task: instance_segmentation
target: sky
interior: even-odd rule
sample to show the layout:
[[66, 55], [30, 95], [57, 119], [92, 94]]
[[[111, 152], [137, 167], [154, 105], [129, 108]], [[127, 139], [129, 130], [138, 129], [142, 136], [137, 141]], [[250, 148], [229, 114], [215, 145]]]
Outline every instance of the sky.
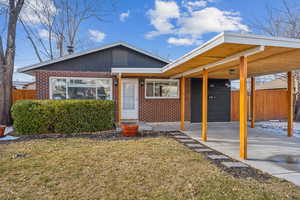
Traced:
[[[89, 41], [91, 45], [86, 48], [93, 48], [119, 41], [123, 41], [162, 57], [173, 60], [185, 54], [221, 32], [225, 31], [246, 32], [254, 33], [251, 24], [256, 20], [264, 20], [266, 17], [266, 6], [271, 5], [278, 8], [281, 4], [281, 0], [117, 0], [116, 10], [111, 14], [105, 22], [100, 22], [94, 19], [91, 19], [83, 24], [80, 31], [80, 38], [84, 40]], [[18, 24], [16, 45], [17, 43], [15, 66], [18, 68], [37, 63], [38, 61], [22, 27]], [[30, 81], [34, 78], [21, 74], [15, 73], [14, 80], [25, 81]], [[41, 35], [47, 35], [47, 32], [40, 30]]]

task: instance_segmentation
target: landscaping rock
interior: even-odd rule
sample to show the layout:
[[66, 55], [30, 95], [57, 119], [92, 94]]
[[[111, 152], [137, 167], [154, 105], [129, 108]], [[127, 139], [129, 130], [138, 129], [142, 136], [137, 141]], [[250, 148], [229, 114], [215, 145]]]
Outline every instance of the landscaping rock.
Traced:
[[197, 144], [187, 144], [185, 145], [191, 148], [196, 148], [203, 147], [203, 145], [199, 144], [195, 143]]
[[27, 156], [24, 154], [14, 154], [13, 156], [14, 160], [16, 158], [23, 158]]
[[194, 143], [195, 141], [191, 139], [178, 139], [179, 142], [186, 143]]
[[187, 136], [181, 135], [175, 135], [172, 137], [179, 139], [191, 139]]
[[208, 155], [209, 158], [215, 160], [221, 160], [228, 159], [230, 158], [224, 155]]
[[227, 167], [230, 168], [242, 168], [246, 167], [246, 168], [249, 166], [241, 162], [223, 162], [220, 164], [222, 164]]
[[206, 152], [213, 152], [213, 150], [206, 148], [201, 148], [203, 149], [198, 148], [196, 149], [192, 149], [195, 151], [199, 153]]

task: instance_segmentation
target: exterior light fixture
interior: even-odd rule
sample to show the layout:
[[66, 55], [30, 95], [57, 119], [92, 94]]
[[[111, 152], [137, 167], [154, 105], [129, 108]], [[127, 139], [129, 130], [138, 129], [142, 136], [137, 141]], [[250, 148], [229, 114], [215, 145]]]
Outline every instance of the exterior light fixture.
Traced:
[[143, 87], [145, 83], [145, 81], [144, 80], [140, 80], [140, 84], [142, 88]]
[[236, 75], [236, 70], [234, 69], [229, 69], [228, 73], [230, 74], [228, 75]]
[[114, 79], [114, 86], [118, 86], [118, 80], [116, 79]]
[[225, 83], [225, 87], [227, 88], [231, 88], [230, 82], [226, 82], [228, 83]]

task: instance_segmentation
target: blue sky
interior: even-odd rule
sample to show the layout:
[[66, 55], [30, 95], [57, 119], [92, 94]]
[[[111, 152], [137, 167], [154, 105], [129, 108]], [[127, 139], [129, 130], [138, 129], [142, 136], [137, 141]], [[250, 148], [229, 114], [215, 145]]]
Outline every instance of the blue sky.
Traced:
[[[93, 19], [84, 24], [80, 32], [80, 38], [91, 41], [91, 47], [96, 47], [118, 41], [123, 41], [168, 59], [173, 60], [179, 57], [198, 46], [223, 30], [228, 31], [252, 31], [250, 24], [256, 19], [263, 20], [266, 16], [266, 5], [271, 5], [278, 8], [281, 4], [281, 0], [172, 0], [119, 0], [117, 6], [117, 10], [108, 18], [107, 22], [99, 22]], [[21, 26], [19, 24], [17, 35], [16, 69], [17, 68], [38, 62], [30, 44]], [[18, 74], [17, 73], [14, 80], [33, 80], [30, 77]], [[222, 20], [226, 25], [216, 25], [215, 20]]]

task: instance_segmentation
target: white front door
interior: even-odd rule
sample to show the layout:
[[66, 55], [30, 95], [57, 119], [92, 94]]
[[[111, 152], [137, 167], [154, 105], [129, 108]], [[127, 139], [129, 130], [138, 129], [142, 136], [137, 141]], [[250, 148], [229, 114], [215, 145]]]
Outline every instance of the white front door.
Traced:
[[138, 79], [122, 79], [122, 98], [121, 96], [122, 102], [122, 119], [138, 119], [138, 103], [139, 99], [138, 94], [138, 85], [139, 87]]

